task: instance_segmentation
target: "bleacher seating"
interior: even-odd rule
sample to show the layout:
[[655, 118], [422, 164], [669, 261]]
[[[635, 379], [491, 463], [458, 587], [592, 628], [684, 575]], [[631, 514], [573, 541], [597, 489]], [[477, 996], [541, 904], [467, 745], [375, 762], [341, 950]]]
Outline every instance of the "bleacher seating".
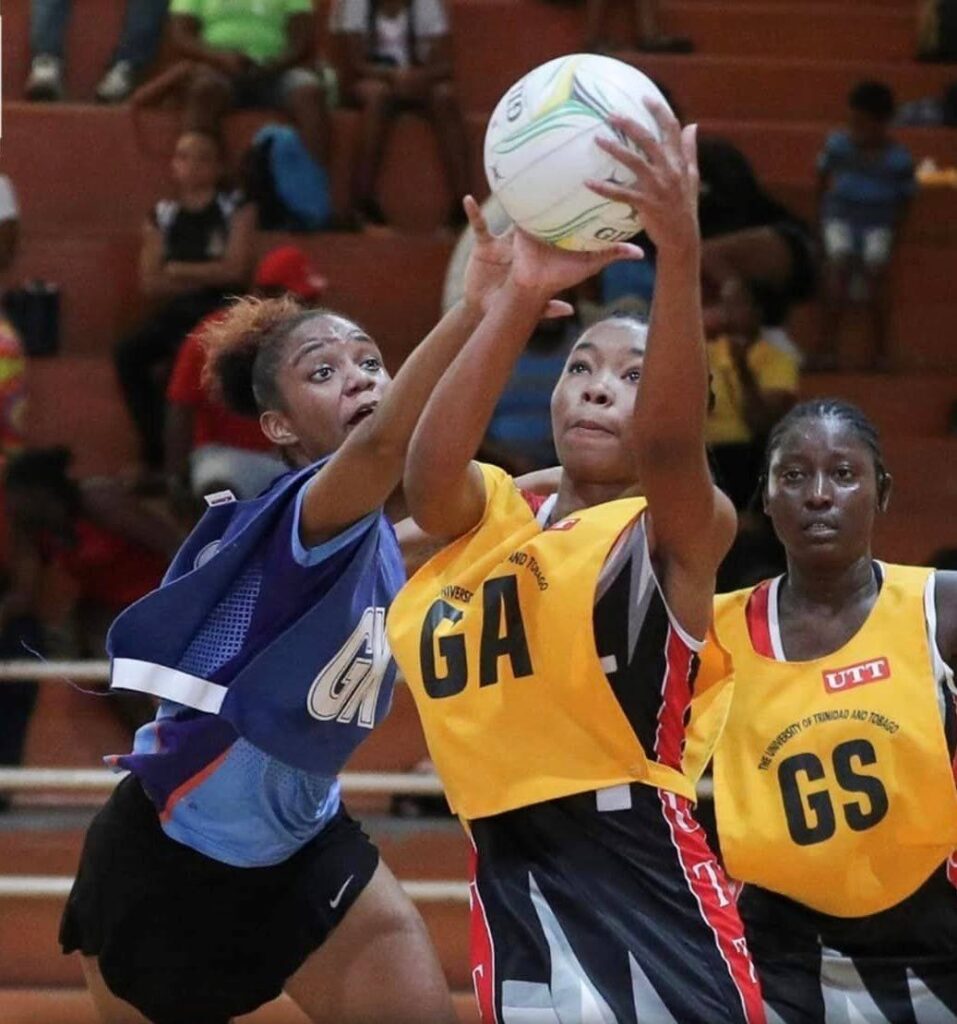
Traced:
[[[37, 443], [68, 442], [77, 450], [79, 472], [116, 472], [134, 457], [131, 428], [116, 389], [110, 358], [111, 345], [144, 310], [136, 289], [136, 260], [142, 216], [162, 190], [176, 121], [172, 112], [149, 112], [134, 121], [129, 111], [77, 104], [34, 106], [20, 100], [27, 67], [27, 0], [3, 4], [3, 116], [0, 171], [11, 175], [22, 200], [23, 245], [15, 276], [55, 280], [63, 292], [62, 354], [31, 363], [29, 433]], [[664, 0], [664, 28], [694, 37], [696, 54], [633, 58], [670, 88], [688, 117], [741, 146], [772, 191], [807, 216], [813, 215], [814, 158], [827, 132], [843, 115], [845, 94], [856, 79], [875, 76], [890, 82], [902, 102], [937, 93], [954, 75], [953, 68], [914, 64], [914, 0]], [[957, 544], [953, 512], [957, 498], [957, 439], [945, 436], [957, 390], [955, 331], [957, 255], [957, 189], [920, 194], [893, 269], [893, 348], [903, 372], [894, 378], [853, 374], [807, 377], [805, 394], [842, 394], [860, 403], [882, 428], [895, 485], [891, 508], [879, 527], [878, 553], [890, 559], [922, 562], [934, 548]], [[380, 341], [394, 367], [435, 320], [451, 238], [435, 231], [449, 200], [433, 140], [422, 122], [406, 115], [393, 134], [382, 177], [382, 203], [397, 229], [388, 235], [322, 234], [300, 239], [332, 282], [328, 302], [359, 319]], [[531, 65], [579, 47], [583, 32], [582, 7], [534, 0], [452, 0], [456, 78], [471, 134], [474, 188], [482, 195], [481, 142], [485, 119], [503, 89]], [[0, 921], [0, 1021], [92, 1022], [90, 1007], [79, 992], [65, 1002], [2, 992], [3, 986], [79, 986], [78, 965], [52, 953], [59, 907], [54, 901], [5, 901]], [[66, 687], [46, 687], [27, 751], [32, 764], [89, 765], [123, 739], [109, 712]], [[75, 6], [68, 47], [68, 88], [75, 99], [89, 98], [108, 57], [122, 16], [122, 0], [84, 0]], [[400, 687], [391, 719], [357, 754], [355, 767], [405, 770], [425, 754], [408, 694]], [[64, 873], [74, 867], [81, 833], [67, 830], [54, 834], [0, 834], [0, 861], [6, 870]], [[399, 874], [449, 870], [448, 878], [465, 876], [465, 845], [458, 833], [429, 830], [405, 843], [387, 839], [386, 857]], [[433, 904], [425, 912], [454, 987], [468, 989], [466, 909]], [[346, 202], [356, 138], [356, 114], [339, 110], [334, 123], [333, 190], [340, 207]], [[945, 166], [957, 164], [957, 131], [925, 128], [900, 132], [919, 159], [929, 155]], [[244, 113], [231, 120], [228, 139], [233, 153], [241, 149], [263, 117]], [[796, 314], [792, 331], [802, 343], [814, 344], [816, 312], [809, 306]], [[275, 1009], [268, 1019], [294, 1024], [293, 1011]], [[461, 1001], [463, 1020], [475, 1019], [469, 1002]], [[855, 358], [857, 341], [852, 328], [846, 350]], [[382, 800], [369, 799], [359, 808], [382, 809]], [[262, 249], [278, 239], [262, 237]]]

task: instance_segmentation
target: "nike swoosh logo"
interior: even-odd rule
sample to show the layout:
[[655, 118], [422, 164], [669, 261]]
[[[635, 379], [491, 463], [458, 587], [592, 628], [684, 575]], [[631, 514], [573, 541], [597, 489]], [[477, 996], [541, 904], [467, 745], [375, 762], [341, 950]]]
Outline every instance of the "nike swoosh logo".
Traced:
[[344, 883], [334, 898], [329, 901], [330, 908], [334, 910], [338, 907], [345, 892], [354, 879], [354, 875], [350, 875], [348, 879]]

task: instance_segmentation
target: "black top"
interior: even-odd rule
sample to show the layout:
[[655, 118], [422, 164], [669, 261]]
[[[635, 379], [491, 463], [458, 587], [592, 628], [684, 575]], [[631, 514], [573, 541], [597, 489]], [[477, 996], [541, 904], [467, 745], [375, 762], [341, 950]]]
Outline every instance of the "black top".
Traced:
[[237, 193], [219, 192], [209, 204], [198, 210], [188, 210], [175, 200], [163, 200], [157, 203], [153, 212], [153, 221], [163, 235], [164, 243], [164, 262], [208, 262], [222, 259], [225, 255], [232, 219], [236, 211], [242, 204], [241, 196]]

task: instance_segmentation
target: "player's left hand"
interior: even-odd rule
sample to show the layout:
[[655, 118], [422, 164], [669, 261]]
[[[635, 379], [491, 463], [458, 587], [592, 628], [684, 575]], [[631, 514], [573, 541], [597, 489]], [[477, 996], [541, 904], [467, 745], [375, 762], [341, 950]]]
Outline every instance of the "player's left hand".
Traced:
[[[475, 237], [475, 242], [466, 268], [464, 282], [464, 298], [466, 304], [485, 312], [489, 306], [492, 296], [508, 277], [514, 258], [514, 249], [517, 231], [513, 226], [501, 235], [492, 234], [478, 204], [472, 196], [466, 196], [462, 203]], [[544, 316], [550, 318], [572, 315], [575, 311], [568, 302], [553, 300], [546, 306]]]
[[632, 207], [660, 252], [675, 251], [683, 252], [696, 251], [700, 242], [697, 211], [699, 184], [697, 160], [697, 125], [690, 125], [682, 129], [674, 114], [662, 103], [650, 99], [645, 105], [658, 126], [660, 141], [653, 133], [633, 119], [614, 115], [609, 118], [609, 124], [641, 150], [636, 152], [612, 138], [599, 137], [596, 144], [636, 177], [633, 185], [619, 185], [604, 181], [588, 181], [587, 186], [600, 196]]

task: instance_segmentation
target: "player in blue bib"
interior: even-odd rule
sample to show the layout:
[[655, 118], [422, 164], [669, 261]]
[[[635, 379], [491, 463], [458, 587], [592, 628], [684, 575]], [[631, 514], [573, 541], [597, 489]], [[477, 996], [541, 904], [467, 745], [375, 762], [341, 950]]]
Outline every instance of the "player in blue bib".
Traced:
[[[286, 991], [311, 1020], [347, 1024], [441, 1024], [455, 1020], [449, 992], [421, 918], [341, 801], [337, 776], [354, 749], [389, 712], [395, 672], [385, 635], [385, 613], [406, 576], [398, 537], [391, 521], [410, 436], [432, 387], [483, 317], [483, 307], [507, 271], [508, 248], [483, 232], [469, 268], [466, 296], [413, 352], [391, 382], [375, 342], [354, 322], [329, 312], [304, 310], [291, 300], [238, 300], [208, 332], [208, 373], [232, 410], [254, 416], [292, 468], [259, 498], [241, 503], [219, 494], [174, 560], [161, 587], [129, 608], [115, 621], [108, 639], [113, 687], [159, 697], [157, 718], [137, 732], [132, 753], [107, 759], [130, 772], [91, 824], [60, 932], [64, 952], [81, 951], [88, 985], [103, 1022], [173, 1024], [226, 1024]], [[400, 522], [398, 532], [415, 542], [411, 527]]]

